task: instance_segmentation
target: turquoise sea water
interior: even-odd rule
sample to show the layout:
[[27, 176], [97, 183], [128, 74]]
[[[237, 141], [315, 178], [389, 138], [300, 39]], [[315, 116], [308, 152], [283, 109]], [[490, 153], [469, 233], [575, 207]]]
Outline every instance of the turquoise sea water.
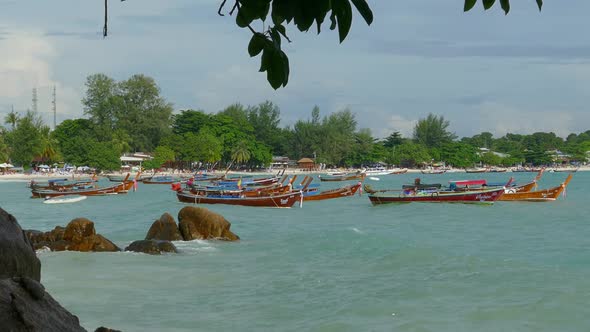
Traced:
[[[492, 206], [418, 203], [372, 207], [366, 195], [328, 201], [305, 202], [303, 208], [279, 209], [210, 205], [206, 207], [223, 215], [233, 224], [231, 229], [243, 239], [235, 243], [212, 241], [176, 242], [181, 254], [158, 256], [128, 253], [38, 253], [42, 263], [42, 282], [51, 294], [65, 307], [79, 317], [82, 325], [90, 331], [102, 325], [127, 331], [553, 331], [588, 331], [590, 327], [590, 204], [586, 190], [590, 185], [590, 172], [577, 172], [567, 190], [567, 197], [551, 203], [498, 202]], [[94, 197], [72, 204], [43, 204], [41, 200], [29, 198], [30, 193], [23, 182], [0, 183], [0, 206], [15, 216], [23, 228], [47, 231], [76, 217], [86, 217], [94, 221], [96, 230], [123, 248], [134, 240], [143, 239], [152, 222], [166, 211], [175, 216], [183, 206], [166, 185], [139, 185], [139, 190], [126, 195]], [[440, 175], [420, 175], [424, 183], [483, 177], [492, 181], [506, 181], [512, 174], [520, 183], [533, 179], [534, 173], [480, 174], [455, 173]], [[379, 176], [380, 181], [365, 180], [375, 188], [398, 188], [403, 183], [412, 183], [417, 174]], [[547, 173], [540, 182], [540, 188], [557, 185], [567, 176], [563, 173]]]

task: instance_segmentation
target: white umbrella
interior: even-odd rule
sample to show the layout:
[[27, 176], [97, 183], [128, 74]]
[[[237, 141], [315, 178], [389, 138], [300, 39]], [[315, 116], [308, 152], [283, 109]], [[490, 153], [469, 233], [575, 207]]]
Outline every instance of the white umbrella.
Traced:
[[13, 168], [15, 166], [9, 163], [7, 163], [5, 167], [9, 168]]
[[47, 165], [41, 165], [37, 167], [40, 168], [47, 168], [45, 169], [51, 168]]
[[7, 168], [8, 166], [9, 165], [5, 163], [1, 163], [3, 164], [0, 164], [0, 168]]

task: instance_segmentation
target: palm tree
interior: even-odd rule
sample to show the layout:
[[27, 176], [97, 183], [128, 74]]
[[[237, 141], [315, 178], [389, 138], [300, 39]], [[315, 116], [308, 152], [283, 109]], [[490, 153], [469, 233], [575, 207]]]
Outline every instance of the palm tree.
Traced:
[[12, 130], [14, 130], [18, 121], [20, 118], [19, 114], [14, 111], [10, 111], [4, 118], [5, 124], [10, 124], [12, 128]]
[[0, 160], [1, 162], [5, 162], [9, 160], [10, 152], [9, 147], [6, 143], [5, 145], [4, 139], [2, 133], [0, 133]]
[[435, 147], [439, 147], [444, 143], [452, 142], [456, 137], [453, 133], [449, 132], [448, 128], [450, 124], [448, 120], [445, 120], [443, 116], [437, 116], [432, 114], [428, 114], [427, 118], [419, 120], [416, 126], [415, 124], [413, 137], [416, 142], [430, 148]]
[[232, 158], [232, 163], [235, 162], [239, 164], [249, 161], [251, 154], [248, 147], [247, 143], [244, 141], [240, 141], [232, 150], [231, 156]]
[[41, 138], [42, 151], [41, 154], [43, 160], [50, 161], [57, 161], [59, 154], [57, 151], [57, 140], [51, 136], [50, 132], [50, 128], [48, 126], [44, 126], [40, 128]]

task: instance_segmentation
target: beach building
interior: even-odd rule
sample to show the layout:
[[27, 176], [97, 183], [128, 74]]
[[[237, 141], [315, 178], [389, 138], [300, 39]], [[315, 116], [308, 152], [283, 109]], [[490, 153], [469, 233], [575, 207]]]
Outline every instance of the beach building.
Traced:
[[141, 152], [125, 154], [124, 155], [120, 157], [122, 170], [128, 170], [134, 167], [141, 168], [142, 164], [144, 161], [153, 159], [153, 157], [152, 156]]
[[308, 171], [312, 171], [316, 169], [315, 161], [313, 159], [309, 158], [303, 158], [297, 161], [298, 168]]

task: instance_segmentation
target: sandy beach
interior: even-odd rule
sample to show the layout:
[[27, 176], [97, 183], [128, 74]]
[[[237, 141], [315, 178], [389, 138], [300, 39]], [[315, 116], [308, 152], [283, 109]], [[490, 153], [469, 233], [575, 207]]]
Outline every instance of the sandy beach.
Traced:
[[[13, 174], [0, 174], [0, 182], [4, 181], [15, 182], [28, 182], [32, 180], [39, 181], [46, 181], [52, 179], [62, 178], [70, 180], [82, 180], [89, 179], [93, 176], [89, 174], [49, 173], [33, 173], [31, 174], [15, 173]], [[285, 174], [293, 175], [298, 174], [324, 174], [332, 172], [352, 172], [359, 171], [356, 169], [329, 169], [318, 171], [307, 171], [299, 169], [286, 169]], [[280, 170], [275, 170], [273, 171], [241, 172], [235, 171], [231, 171], [226, 174], [231, 175], [263, 175], [276, 174]], [[545, 172], [562, 171], [572, 171], [576, 169], [572, 168], [552, 168], [548, 167]], [[191, 175], [187, 173], [171, 172], [160, 172], [156, 175]], [[446, 173], [466, 173], [465, 169], [451, 169], [446, 171]], [[589, 165], [578, 167], [577, 171], [590, 171], [590, 166]], [[421, 173], [423, 169], [408, 169], [406, 173]], [[127, 173], [117, 172], [101, 174], [98, 176], [104, 176], [112, 174], [122, 175]], [[512, 173], [512, 169], [507, 169], [506, 173]], [[219, 171], [212, 174], [223, 174], [224, 172]], [[143, 173], [144, 174], [152, 174], [151, 172]]]

